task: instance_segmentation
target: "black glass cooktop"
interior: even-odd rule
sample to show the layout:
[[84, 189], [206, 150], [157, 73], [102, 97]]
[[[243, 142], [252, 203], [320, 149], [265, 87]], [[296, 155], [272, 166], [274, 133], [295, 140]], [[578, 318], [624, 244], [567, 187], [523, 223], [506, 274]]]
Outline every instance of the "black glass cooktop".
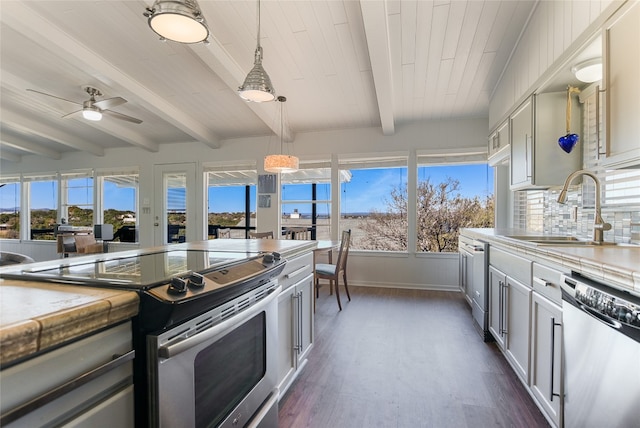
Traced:
[[259, 257], [259, 253], [239, 252], [226, 252], [199, 250], [171, 250], [161, 252], [86, 262], [75, 262], [71, 260], [55, 267], [18, 270], [4, 273], [0, 276], [7, 278], [64, 283], [68, 284], [83, 285], [144, 290], [159, 285], [168, 283], [170, 278], [190, 272], [206, 273], [220, 268], [224, 266], [236, 264], [254, 258]]

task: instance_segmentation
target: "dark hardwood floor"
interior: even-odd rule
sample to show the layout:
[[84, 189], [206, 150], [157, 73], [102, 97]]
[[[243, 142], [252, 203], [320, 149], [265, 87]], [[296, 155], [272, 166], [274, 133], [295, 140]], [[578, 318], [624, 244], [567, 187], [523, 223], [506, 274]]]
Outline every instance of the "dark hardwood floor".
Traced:
[[494, 343], [484, 343], [472, 326], [470, 310], [460, 293], [360, 287], [350, 287], [352, 302], [347, 302], [343, 292], [343, 311], [339, 313], [335, 296], [328, 296], [328, 287], [323, 287], [317, 304], [315, 344], [305, 368], [280, 402], [279, 419], [281, 428], [311, 427], [315, 428], [398, 427], [548, 427], [548, 424]]

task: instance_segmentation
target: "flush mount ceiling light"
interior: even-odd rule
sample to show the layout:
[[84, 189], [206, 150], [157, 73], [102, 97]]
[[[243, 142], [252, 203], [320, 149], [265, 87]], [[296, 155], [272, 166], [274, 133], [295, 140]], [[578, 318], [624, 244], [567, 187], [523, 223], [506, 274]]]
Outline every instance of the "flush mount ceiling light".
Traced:
[[578, 80], [583, 81], [581, 82], [591, 83], [602, 79], [602, 62], [601, 58], [594, 58], [580, 63], [572, 67], [572, 71]]
[[260, 1], [258, 0], [257, 5], [257, 45], [254, 56], [254, 66], [247, 76], [243, 84], [238, 89], [239, 96], [247, 101], [256, 102], [267, 102], [275, 100], [275, 91], [272, 85], [269, 77], [262, 65], [262, 48], [260, 45]]
[[299, 159], [296, 157], [291, 155], [283, 154], [284, 124], [284, 104], [287, 99], [283, 96], [279, 96], [277, 99], [281, 106], [280, 111], [280, 154], [267, 155], [264, 160], [264, 170], [268, 172], [277, 173], [289, 173], [296, 172], [299, 168]]
[[170, 40], [182, 43], [191, 43], [206, 42], [209, 35], [209, 29], [203, 16], [196, 0], [156, 0], [151, 8], [147, 8], [143, 15], [148, 18], [148, 24], [152, 30], [160, 36], [161, 40]]

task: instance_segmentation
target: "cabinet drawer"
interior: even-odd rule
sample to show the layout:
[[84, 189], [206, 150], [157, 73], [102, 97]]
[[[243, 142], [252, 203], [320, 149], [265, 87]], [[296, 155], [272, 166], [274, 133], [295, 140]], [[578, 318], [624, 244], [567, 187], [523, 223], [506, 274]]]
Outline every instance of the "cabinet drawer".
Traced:
[[533, 262], [532, 286], [534, 291], [546, 297], [553, 302], [559, 305], [561, 305], [562, 294], [560, 285], [562, 272]]
[[517, 280], [530, 287], [531, 281], [532, 261], [526, 259], [512, 254], [494, 247], [490, 246], [489, 255], [490, 264], [512, 278]]
[[313, 272], [314, 267], [313, 264], [313, 255], [310, 251], [310, 253], [298, 256], [287, 260], [287, 263], [282, 273], [279, 278], [279, 283], [284, 291], [288, 288], [294, 285], [306, 276]]

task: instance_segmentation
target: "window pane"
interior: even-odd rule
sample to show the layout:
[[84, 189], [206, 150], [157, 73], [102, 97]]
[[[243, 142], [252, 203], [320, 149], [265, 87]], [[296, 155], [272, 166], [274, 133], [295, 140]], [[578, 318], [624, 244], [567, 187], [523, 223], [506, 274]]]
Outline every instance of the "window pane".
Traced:
[[30, 233], [31, 239], [38, 240], [54, 240], [54, 227], [57, 221], [57, 214], [58, 184], [57, 180], [43, 180], [41, 181], [33, 181], [29, 183], [30, 187]]
[[84, 177], [66, 180], [67, 190], [67, 202], [66, 207], [67, 223], [73, 226], [93, 226], [93, 177]]
[[138, 187], [138, 174], [131, 175], [111, 175], [103, 177], [103, 223], [113, 225], [114, 237], [114, 241], [127, 242], [136, 242], [136, 218], [137, 220], [136, 206]]
[[400, 167], [356, 169], [350, 167], [351, 177], [350, 181], [341, 184], [341, 229], [351, 229], [352, 233], [351, 248], [363, 250], [407, 251], [407, 167]]
[[420, 252], [457, 252], [459, 229], [469, 227], [493, 227], [494, 220], [493, 177], [493, 169], [486, 164], [475, 164], [459, 165], [424, 166], [418, 166], [416, 237], [416, 250]]
[[[208, 238], [212, 239], [216, 237], [216, 230], [219, 228], [230, 228], [231, 238], [238, 238], [242, 239], [246, 237], [246, 228], [247, 224], [246, 213], [247, 208], [251, 213], [248, 224], [249, 227], [255, 227], [256, 197], [256, 185], [215, 185], [213, 179], [210, 175], [207, 196], [207, 202], [208, 208], [207, 212], [208, 220]], [[247, 186], [249, 189], [249, 207], [246, 206], [246, 196]]]
[[6, 182], [1, 184], [0, 185], [0, 239], [19, 239], [20, 225], [20, 182]]
[[[331, 187], [330, 183], [308, 183], [290, 184], [281, 185], [281, 195], [282, 203], [281, 222], [283, 228], [292, 227], [302, 227], [311, 228], [312, 231], [311, 238], [318, 240], [330, 240]], [[314, 172], [317, 177], [321, 176], [317, 173], [320, 169], [315, 169]]]

